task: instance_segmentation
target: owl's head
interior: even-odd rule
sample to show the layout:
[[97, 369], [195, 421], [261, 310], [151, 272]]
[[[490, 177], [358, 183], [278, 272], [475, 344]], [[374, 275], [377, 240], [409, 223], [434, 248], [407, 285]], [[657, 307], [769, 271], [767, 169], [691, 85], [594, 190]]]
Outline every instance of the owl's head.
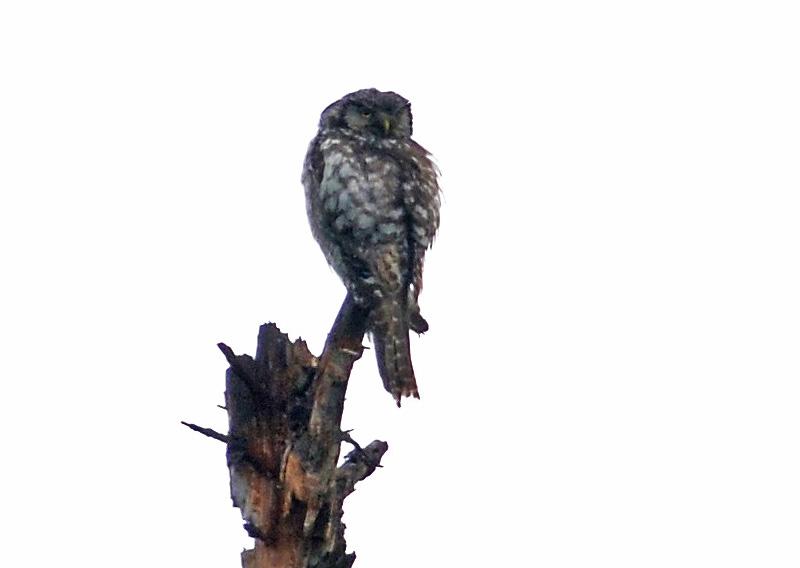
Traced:
[[412, 117], [409, 101], [396, 93], [390, 91], [384, 92], [372, 88], [357, 91], [349, 94], [332, 104], [323, 111], [320, 121], [320, 129], [327, 128], [344, 128], [363, 133], [369, 133], [379, 137], [388, 138], [397, 138], [408, 137], [412, 136]]

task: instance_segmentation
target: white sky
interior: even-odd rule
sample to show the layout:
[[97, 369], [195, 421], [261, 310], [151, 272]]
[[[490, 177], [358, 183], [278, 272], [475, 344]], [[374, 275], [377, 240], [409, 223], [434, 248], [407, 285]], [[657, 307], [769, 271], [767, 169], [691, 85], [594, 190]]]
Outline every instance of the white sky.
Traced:
[[349, 91], [370, 86], [400, 92], [414, 103], [415, 138], [437, 156], [445, 194], [441, 235], [429, 257], [421, 306], [433, 329], [412, 346], [422, 397], [398, 410], [383, 390], [371, 355], [359, 362], [352, 378], [345, 422], [358, 440], [386, 439], [391, 445], [382, 468], [345, 503], [349, 545], [360, 555], [355, 566], [708, 567], [800, 566], [799, 266], [800, 42], [793, 2], [548, 2], [532, 3], [222, 2], [161, 0], [130, 2], [4, 2], [0, 8], [0, 237], [3, 270], [0, 315], [2, 371], [1, 566], [143, 566], [234, 567], [247, 540], [229, 500], [223, 445], [183, 429], [181, 419], [224, 430], [224, 359], [214, 345], [223, 340], [239, 352], [253, 353], [258, 325], [271, 320], [318, 352], [344, 293], [307, 230], [300, 174], [302, 161], [322, 108]]

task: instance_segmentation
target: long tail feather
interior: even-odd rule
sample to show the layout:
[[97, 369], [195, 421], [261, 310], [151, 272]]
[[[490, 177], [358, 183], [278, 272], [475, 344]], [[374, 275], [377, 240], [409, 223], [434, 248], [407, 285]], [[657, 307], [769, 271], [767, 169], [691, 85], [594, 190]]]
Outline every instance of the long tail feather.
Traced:
[[373, 309], [371, 328], [378, 364], [379, 372], [386, 390], [392, 394], [399, 407], [401, 398], [411, 396], [419, 398], [419, 396], [410, 354], [409, 319], [406, 307], [399, 298], [386, 298]]

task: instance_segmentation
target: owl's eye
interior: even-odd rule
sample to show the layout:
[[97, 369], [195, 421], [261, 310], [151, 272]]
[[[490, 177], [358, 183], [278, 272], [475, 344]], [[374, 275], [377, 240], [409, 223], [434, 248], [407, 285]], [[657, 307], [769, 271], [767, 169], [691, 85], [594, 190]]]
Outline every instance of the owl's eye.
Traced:
[[367, 110], [363, 110], [362, 112], [361, 110], [361, 116], [365, 118], [369, 118], [372, 116], [372, 112]]

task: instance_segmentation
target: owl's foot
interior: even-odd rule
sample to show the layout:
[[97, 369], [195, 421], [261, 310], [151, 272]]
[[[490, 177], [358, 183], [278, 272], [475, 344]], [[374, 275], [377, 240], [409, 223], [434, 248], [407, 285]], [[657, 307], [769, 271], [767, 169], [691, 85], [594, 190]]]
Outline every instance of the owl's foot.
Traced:
[[409, 313], [409, 329], [419, 334], [422, 334], [429, 330], [429, 325], [425, 318], [421, 315], [419, 311]]

